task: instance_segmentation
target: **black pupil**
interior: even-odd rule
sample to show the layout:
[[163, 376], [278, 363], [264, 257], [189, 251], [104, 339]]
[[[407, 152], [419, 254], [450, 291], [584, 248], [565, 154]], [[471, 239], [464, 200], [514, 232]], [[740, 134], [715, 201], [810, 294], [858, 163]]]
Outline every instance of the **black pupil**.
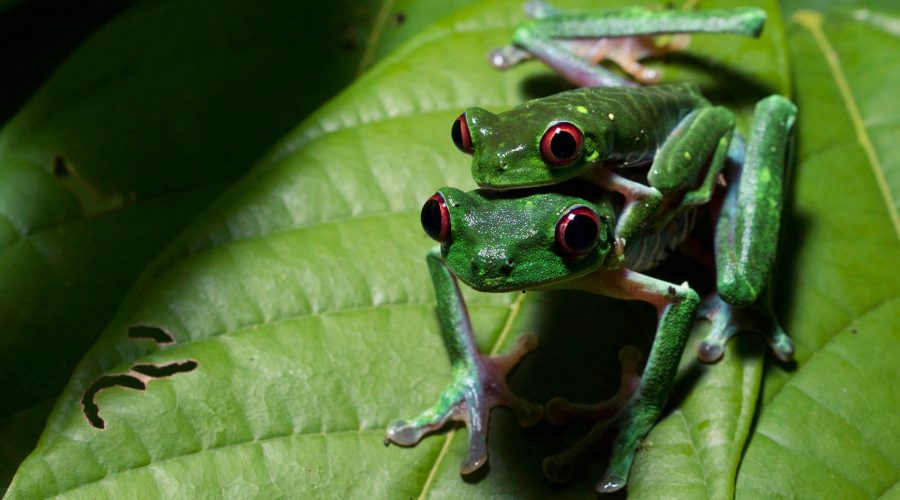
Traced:
[[421, 223], [427, 235], [433, 239], [438, 239], [442, 229], [442, 219], [440, 203], [434, 199], [429, 199], [424, 205], [421, 212]]
[[462, 135], [462, 127], [460, 122], [461, 118], [456, 119], [452, 125], [451, 134], [452, 138], [455, 144], [460, 150], [464, 150], [463, 140]]
[[565, 228], [564, 237], [566, 245], [575, 253], [584, 253], [592, 249], [596, 243], [598, 238], [598, 226], [592, 218], [586, 215], [577, 214], [568, 223]]
[[571, 158], [575, 155], [577, 143], [575, 138], [571, 133], [560, 130], [552, 138], [550, 144], [550, 149], [555, 156], [560, 159], [567, 159]]

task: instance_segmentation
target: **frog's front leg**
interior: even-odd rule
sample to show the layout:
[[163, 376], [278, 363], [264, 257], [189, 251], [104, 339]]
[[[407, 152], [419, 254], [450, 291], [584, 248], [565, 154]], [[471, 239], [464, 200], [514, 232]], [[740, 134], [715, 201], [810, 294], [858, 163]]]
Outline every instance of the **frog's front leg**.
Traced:
[[788, 155], [788, 146], [797, 111], [796, 106], [784, 97], [775, 95], [764, 99], [757, 104], [743, 165], [730, 181], [717, 223], [715, 244], [718, 293], [721, 299], [714, 298], [707, 300], [703, 313], [714, 322], [710, 336], [700, 345], [700, 358], [705, 361], [714, 361], [721, 357], [725, 342], [741, 330], [756, 330], [764, 334], [777, 357], [785, 361], [791, 360], [793, 352], [792, 343], [775, 321], [769, 303], [771, 273], [774, 266], [779, 232], [784, 171]]
[[461, 466], [461, 473], [469, 474], [487, 462], [486, 440], [490, 410], [496, 406], [507, 406], [515, 413], [521, 425], [529, 426], [539, 422], [543, 409], [514, 395], [505, 381], [506, 376], [524, 354], [534, 348], [536, 339], [531, 336], [523, 337], [514, 352], [503, 356], [485, 356], [480, 353], [475, 343], [469, 318], [456, 278], [445, 265], [441, 257], [439, 247], [428, 253], [427, 260], [437, 299], [437, 312], [444, 343], [450, 357], [453, 379], [441, 395], [435, 405], [414, 419], [407, 421], [394, 421], [387, 429], [385, 444], [392, 442], [405, 446], [414, 446], [428, 433], [439, 429], [451, 420], [464, 422], [469, 431], [469, 448], [467, 456]]
[[659, 317], [655, 339], [637, 390], [630, 402], [609, 421], [599, 423], [571, 449], [545, 460], [544, 471], [553, 480], [566, 480], [575, 464], [587, 458], [611, 425], [619, 428], [606, 474], [597, 486], [599, 492], [613, 492], [625, 486], [633, 459], [641, 440], [650, 430], [661, 414], [669, 392], [699, 304], [699, 296], [686, 284], [676, 285], [625, 269], [598, 271], [578, 280], [577, 287], [588, 291], [626, 300], [643, 300], [655, 306]]
[[[495, 50], [490, 56], [490, 60], [496, 67], [507, 68], [534, 56], [543, 61], [571, 82], [579, 86], [612, 86], [635, 85], [631, 82], [595, 64], [605, 58], [615, 61], [628, 73], [639, 81], [647, 83], [658, 80], [658, 74], [639, 65], [638, 59], [679, 49], [685, 44], [682, 38], [667, 46], [656, 46], [647, 36], [682, 33], [729, 33], [757, 37], [766, 19], [765, 11], [752, 8], [693, 11], [654, 11], [638, 8], [600, 11], [574, 12], [559, 11], [542, 3], [528, 2], [527, 9], [534, 19], [519, 26], [514, 33], [512, 45]], [[596, 43], [604, 40], [616, 40], [610, 42]]]
[[585, 175], [590, 181], [608, 191], [619, 193], [624, 199], [624, 204], [616, 223], [615, 236], [626, 242], [641, 231], [647, 223], [654, 218], [663, 200], [663, 195], [657, 188], [636, 182], [622, 176], [607, 167], [590, 169]]
[[698, 108], [686, 115], [669, 135], [655, 156], [648, 175], [649, 186], [628, 179], [618, 174], [610, 167], [595, 169], [586, 174], [592, 182], [607, 190], [623, 195], [625, 202], [616, 227], [616, 236], [627, 241], [644, 230], [647, 224], [658, 219], [658, 211], [665, 193], [680, 191], [684, 193], [680, 202], [681, 206], [699, 205], [709, 201], [715, 188], [715, 181], [725, 164], [734, 130], [734, 115], [724, 107], [710, 107]]

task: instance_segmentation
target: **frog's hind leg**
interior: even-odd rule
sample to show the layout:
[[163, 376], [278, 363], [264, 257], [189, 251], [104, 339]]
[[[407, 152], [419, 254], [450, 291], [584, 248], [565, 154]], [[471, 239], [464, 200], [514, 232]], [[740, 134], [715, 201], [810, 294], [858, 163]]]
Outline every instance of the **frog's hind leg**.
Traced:
[[444, 342], [450, 356], [453, 379], [440, 396], [434, 406], [412, 420], [399, 420], [390, 424], [386, 433], [385, 444], [394, 443], [405, 446], [414, 446], [428, 433], [438, 430], [451, 420], [464, 422], [469, 431], [469, 448], [467, 456], [460, 468], [462, 474], [472, 473], [487, 462], [487, 434], [490, 411], [496, 406], [507, 406], [515, 413], [521, 425], [528, 426], [538, 422], [542, 415], [542, 408], [515, 396], [506, 383], [506, 376], [524, 355], [535, 347], [536, 339], [532, 336], [521, 337], [516, 350], [510, 354], [498, 356], [485, 356], [478, 351], [472, 332], [471, 324], [456, 279], [441, 259], [439, 248], [429, 253], [427, 259], [437, 298], [437, 311]]
[[582, 404], [572, 403], [563, 398], [554, 398], [547, 402], [544, 409], [544, 420], [554, 425], [563, 426], [576, 421], [598, 422], [609, 420], [631, 399], [640, 382], [640, 370], [641, 352], [633, 346], [625, 346], [620, 350], [618, 357], [621, 367], [621, 375], [619, 387], [615, 395], [599, 403], [593, 404]]
[[622, 86], [635, 84], [596, 64], [603, 59], [609, 59], [620, 65], [624, 71], [640, 82], [651, 83], [659, 79], [657, 73], [642, 66], [638, 61], [643, 58], [682, 49], [685, 44], [685, 37], [675, 37], [667, 44], [657, 44], [653, 36], [665, 34], [703, 33], [729, 33], [757, 37], [766, 19], [765, 12], [759, 9], [747, 8], [723, 10], [681, 11], [655, 11], [638, 8], [579, 12], [560, 11], [540, 2], [528, 2], [525, 9], [534, 19], [519, 26], [514, 33], [512, 44], [496, 50], [489, 57], [492, 64], [499, 68], [508, 68], [533, 57], [543, 61], [576, 86]]
[[673, 383], [678, 365], [699, 303], [699, 297], [687, 284], [677, 285], [622, 268], [611, 270], [600, 270], [582, 278], [574, 285], [580, 289], [620, 299], [647, 301], [656, 307], [659, 317], [656, 335], [637, 389], [629, 401], [610, 419], [599, 423], [584, 437], [569, 450], [544, 460], [544, 473], [554, 481], [565, 480], [576, 464], [591, 454], [612, 425], [618, 428], [606, 474], [596, 488], [601, 492], [611, 492], [624, 488], [636, 452], [640, 443], [660, 416]]
[[[715, 361], [720, 357], [725, 342], [743, 328], [763, 331], [777, 357], [786, 361], [792, 359], [793, 347], [789, 339], [774, 320], [768, 303], [769, 285], [775, 261], [780, 223], [782, 187], [789, 142], [797, 110], [796, 106], [783, 96], [771, 96], [759, 102], [756, 107], [750, 137], [747, 144], [744, 164], [731, 181], [719, 214], [715, 237], [717, 288], [720, 299], [707, 303], [706, 314], [713, 322], [713, 328], [709, 336], [700, 346], [700, 359], [706, 361]], [[751, 314], [757, 315], [758, 319], [748, 319]]]

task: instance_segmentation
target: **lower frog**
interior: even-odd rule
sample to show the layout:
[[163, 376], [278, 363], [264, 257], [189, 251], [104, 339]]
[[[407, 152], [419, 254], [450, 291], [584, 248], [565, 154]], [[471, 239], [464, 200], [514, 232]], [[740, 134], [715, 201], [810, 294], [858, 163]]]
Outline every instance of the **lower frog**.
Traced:
[[[497, 292], [524, 290], [577, 289], [625, 300], [648, 301], [659, 312], [656, 335], [637, 389], [610, 420], [601, 422], [571, 450], [545, 460], [544, 470], [553, 480], [565, 480], [574, 465], [585, 457], [611, 426], [618, 429], [607, 472], [598, 485], [598, 491], [609, 492], [624, 488], [637, 448], [663, 411], [684, 346], [701, 302], [696, 292], [686, 283], [671, 283], [644, 274], [686, 238], [703, 206], [674, 203], [661, 210], [625, 248], [615, 229], [622, 206], [602, 190], [590, 189], [572, 192], [572, 183], [534, 190], [493, 191], [477, 190], [468, 193], [449, 187], [440, 189], [422, 208], [421, 221], [426, 233], [441, 244], [426, 256], [437, 299], [437, 311], [444, 342], [450, 356], [453, 378], [434, 406], [412, 420], [394, 422], [388, 427], [385, 442], [411, 446], [452, 420], [465, 422], [469, 432], [469, 450], [460, 472], [470, 473], [487, 463], [487, 433], [490, 410], [497, 405], [510, 407], [523, 426], [541, 420], [543, 409], [514, 395], [504, 380], [507, 373], [533, 344], [526, 340], [515, 353], [504, 356], [485, 356], [478, 351], [457, 278], [478, 291]], [[779, 198], [781, 180], [795, 108], [780, 105], [778, 96], [763, 101], [759, 106], [774, 106], [779, 112], [757, 112], [742, 168], [733, 170], [724, 197], [715, 197], [718, 216], [715, 243], [719, 284], [753, 273], [768, 272], [771, 236], [768, 226], [778, 207], [769, 201]]]

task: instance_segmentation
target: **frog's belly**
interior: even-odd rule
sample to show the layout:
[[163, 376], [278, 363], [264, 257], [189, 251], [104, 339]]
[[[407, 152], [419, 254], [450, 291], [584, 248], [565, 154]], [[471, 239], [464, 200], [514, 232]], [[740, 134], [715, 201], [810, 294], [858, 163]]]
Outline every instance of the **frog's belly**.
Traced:
[[626, 242], [625, 265], [628, 269], [636, 271], [644, 271], [650, 269], [667, 257], [667, 255], [686, 239], [694, 227], [700, 207], [691, 207], [676, 216], [658, 231], [652, 234], [643, 235]]

